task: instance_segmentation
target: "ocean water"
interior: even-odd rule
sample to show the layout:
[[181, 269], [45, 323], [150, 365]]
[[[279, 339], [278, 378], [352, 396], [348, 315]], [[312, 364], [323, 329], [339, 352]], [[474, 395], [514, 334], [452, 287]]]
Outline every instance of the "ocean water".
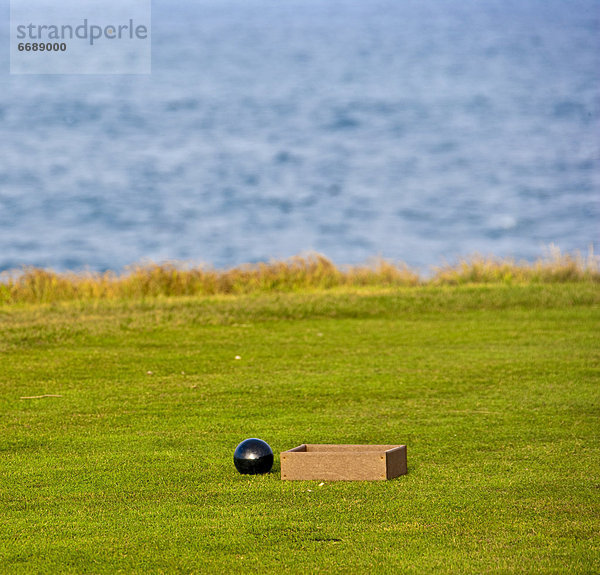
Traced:
[[600, 223], [600, 0], [213, 0], [178, 2], [154, 0], [152, 11], [152, 75], [9, 75], [8, 49], [0, 55], [3, 72], [0, 82], [0, 271], [32, 265], [60, 270], [118, 270], [135, 262], [176, 260], [225, 267], [317, 250], [340, 264], [358, 263], [376, 255], [423, 270], [474, 253], [534, 260], [553, 242], [564, 251], [598, 249]]

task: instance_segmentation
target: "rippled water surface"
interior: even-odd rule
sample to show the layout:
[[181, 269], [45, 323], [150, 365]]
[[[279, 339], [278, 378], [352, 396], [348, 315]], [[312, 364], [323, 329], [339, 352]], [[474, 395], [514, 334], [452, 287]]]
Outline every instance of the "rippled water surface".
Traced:
[[[0, 102], [0, 270], [29, 265], [66, 269], [116, 270], [140, 260], [186, 260], [220, 267], [290, 256], [310, 249], [322, 252], [340, 264], [361, 262], [378, 255], [424, 269], [472, 252], [533, 259], [551, 242], [568, 251], [598, 247], [600, 214], [600, 2], [596, 0], [464, 0], [458, 3], [441, 0], [207, 0], [199, 2], [153, 2], [153, 74], [144, 76], [3, 76]], [[0, 56], [8, 71], [8, 53]]]

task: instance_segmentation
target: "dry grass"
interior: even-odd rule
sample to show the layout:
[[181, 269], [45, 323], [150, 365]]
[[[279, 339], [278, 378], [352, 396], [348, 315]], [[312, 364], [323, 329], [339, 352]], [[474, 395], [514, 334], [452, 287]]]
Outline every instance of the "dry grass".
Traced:
[[546, 257], [532, 263], [478, 256], [436, 269], [431, 277], [426, 280], [403, 264], [396, 264], [380, 259], [361, 266], [337, 267], [327, 258], [318, 254], [294, 257], [287, 260], [241, 266], [226, 270], [197, 267], [189, 268], [177, 263], [150, 264], [133, 266], [120, 275], [111, 272], [101, 273], [59, 273], [38, 268], [26, 268], [18, 272], [3, 273], [0, 277], [0, 303], [45, 303], [74, 300], [115, 299], [133, 299], [177, 296], [282, 292], [331, 289], [341, 287], [407, 287], [419, 285], [452, 285], [501, 283], [512, 284], [574, 282], [600, 282], [600, 261], [591, 251], [586, 259], [578, 254], [562, 254], [556, 247], [551, 247]]
[[430, 281], [434, 285], [495, 284], [501, 283], [508, 284], [559, 283], [589, 281], [600, 282], [600, 261], [591, 248], [586, 258], [579, 253], [571, 254], [563, 254], [558, 247], [552, 245], [548, 248], [546, 256], [533, 263], [475, 255], [454, 265], [449, 265], [435, 269], [435, 274]]

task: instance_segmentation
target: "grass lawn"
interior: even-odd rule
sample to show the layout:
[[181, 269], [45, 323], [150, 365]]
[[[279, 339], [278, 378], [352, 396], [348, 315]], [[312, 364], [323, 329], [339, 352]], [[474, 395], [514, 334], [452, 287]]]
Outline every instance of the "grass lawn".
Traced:
[[[339, 290], [297, 294], [164, 298], [0, 306], [0, 573], [560, 573], [600, 573], [600, 290], [597, 283]], [[407, 443], [409, 473], [395, 480], [376, 482], [282, 482], [279, 473], [279, 452], [303, 443]], [[233, 450], [243, 438], [256, 436], [268, 441], [275, 453], [274, 472], [263, 476], [239, 476], [232, 463]]]

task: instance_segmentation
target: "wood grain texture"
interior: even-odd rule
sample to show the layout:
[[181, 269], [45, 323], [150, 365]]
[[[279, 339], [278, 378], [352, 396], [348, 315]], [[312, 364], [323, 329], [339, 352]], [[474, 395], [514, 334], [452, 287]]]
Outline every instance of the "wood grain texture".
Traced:
[[330, 481], [345, 480], [382, 480], [391, 479], [407, 472], [406, 457], [406, 445], [342, 445], [320, 444], [305, 444], [280, 453], [281, 480], [326, 480]]

